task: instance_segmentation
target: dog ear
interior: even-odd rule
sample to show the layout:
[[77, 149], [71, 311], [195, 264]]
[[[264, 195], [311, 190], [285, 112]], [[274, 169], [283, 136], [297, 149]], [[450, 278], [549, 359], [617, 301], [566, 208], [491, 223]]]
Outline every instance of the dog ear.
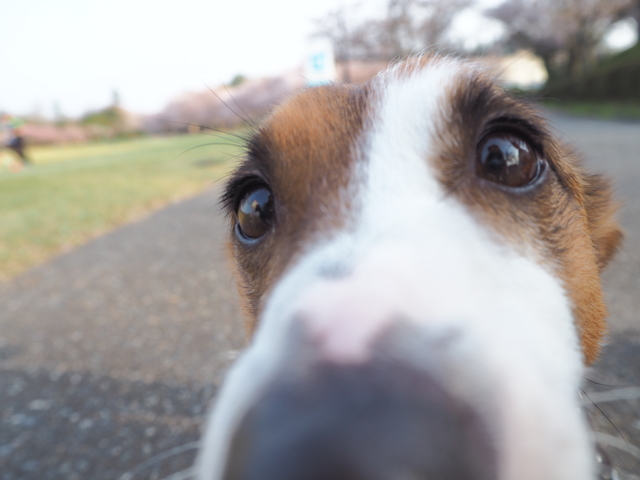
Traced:
[[613, 200], [612, 189], [609, 180], [601, 175], [589, 174], [585, 178], [585, 204], [588, 222], [593, 244], [596, 250], [598, 266], [601, 272], [606, 267], [617, 251], [623, 238], [623, 233], [615, 217], [618, 207], [617, 203]]

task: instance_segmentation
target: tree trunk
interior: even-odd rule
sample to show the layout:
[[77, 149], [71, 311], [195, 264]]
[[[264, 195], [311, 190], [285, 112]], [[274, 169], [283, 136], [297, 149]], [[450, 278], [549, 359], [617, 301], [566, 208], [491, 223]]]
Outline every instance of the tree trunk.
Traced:
[[563, 80], [564, 75], [558, 71], [557, 67], [553, 61], [556, 52], [546, 52], [536, 51], [535, 53], [541, 58], [547, 71], [548, 77], [546, 84], [548, 86], [557, 84], [559, 81]]

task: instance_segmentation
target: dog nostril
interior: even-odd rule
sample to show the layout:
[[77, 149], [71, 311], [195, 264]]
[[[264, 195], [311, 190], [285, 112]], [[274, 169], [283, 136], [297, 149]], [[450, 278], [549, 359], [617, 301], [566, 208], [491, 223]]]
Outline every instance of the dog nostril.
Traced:
[[257, 404], [247, 413], [237, 430], [231, 443], [224, 480], [376, 480], [399, 479], [432, 480], [493, 480], [497, 478], [494, 454], [488, 434], [476, 413], [453, 399], [432, 379], [419, 372], [395, 365], [339, 366], [327, 364], [316, 367], [301, 378], [281, 380], [272, 385]]

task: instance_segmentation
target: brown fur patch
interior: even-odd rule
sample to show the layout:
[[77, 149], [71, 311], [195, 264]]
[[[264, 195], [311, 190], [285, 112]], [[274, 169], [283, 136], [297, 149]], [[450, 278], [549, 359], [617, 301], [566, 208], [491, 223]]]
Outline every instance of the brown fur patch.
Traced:
[[233, 250], [237, 261], [241, 288], [249, 314], [247, 328], [250, 333], [255, 327], [256, 319], [263, 306], [261, 300], [304, 246], [306, 239], [313, 235], [326, 235], [340, 227], [346, 219], [339, 209], [348, 210], [350, 198], [343, 193], [350, 183], [354, 159], [358, 155], [357, 142], [366, 114], [367, 89], [350, 86], [327, 86], [308, 89], [276, 109], [250, 141], [248, 156], [229, 182], [226, 195], [231, 224], [235, 225], [237, 219], [235, 215], [238, 198], [242, 193], [243, 180], [251, 178], [268, 186], [273, 194], [276, 206], [275, 225], [271, 233], [254, 245], [245, 245], [233, 235]]
[[[613, 217], [615, 210], [607, 184], [598, 177], [584, 174], [577, 156], [556, 141], [549, 132], [543, 119], [532, 107], [507, 95], [483, 75], [462, 67], [463, 71], [442, 103], [443, 121], [438, 133], [440, 156], [428, 160], [435, 166], [441, 182], [449, 193], [460, 200], [497, 235], [527, 254], [536, 253], [539, 262], [551, 269], [562, 281], [571, 300], [586, 363], [591, 363], [597, 356], [606, 327], [605, 320], [607, 314], [599, 274], [617, 248], [621, 233]], [[477, 145], [488, 132], [501, 130], [516, 133], [527, 140], [546, 162], [546, 172], [533, 186], [519, 189], [508, 188], [477, 177], [475, 170]]]
[[623, 233], [616, 221], [616, 213], [618, 206], [612, 199], [610, 182], [601, 175], [593, 174], [584, 174], [585, 205], [589, 227], [596, 251], [598, 265], [601, 271], [607, 266], [617, 251], [623, 239]]

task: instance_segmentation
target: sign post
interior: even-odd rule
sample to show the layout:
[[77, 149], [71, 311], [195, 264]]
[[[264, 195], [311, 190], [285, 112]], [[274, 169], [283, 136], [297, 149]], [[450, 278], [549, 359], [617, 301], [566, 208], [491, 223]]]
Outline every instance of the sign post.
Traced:
[[308, 86], [315, 86], [333, 83], [336, 79], [336, 68], [332, 45], [328, 39], [316, 38], [310, 42], [304, 64], [304, 75]]

